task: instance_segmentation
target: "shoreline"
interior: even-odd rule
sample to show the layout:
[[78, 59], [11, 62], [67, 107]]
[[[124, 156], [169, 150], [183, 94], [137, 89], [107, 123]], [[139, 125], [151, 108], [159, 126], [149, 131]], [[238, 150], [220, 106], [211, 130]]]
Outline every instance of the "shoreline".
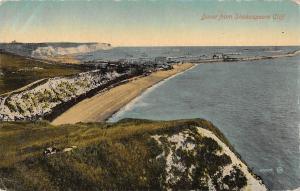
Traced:
[[124, 112], [128, 111], [128, 109], [132, 106], [140, 99], [148, 93], [155, 89], [169, 80], [178, 76], [190, 70], [191, 70], [197, 66], [197, 64], [194, 64], [193, 66], [183, 71], [177, 73], [162, 80], [148, 88], [143, 92], [139, 95], [126, 104], [125, 106], [121, 108], [113, 114], [108, 118], [104, 121], [111, 122], [115, 122], [109, 120], [120, 115]]
[[117, 113], [124, 107], [142, 94], [148, 89], [161, 82], [167, 79], [186, 71], [196, 65], [195, 64], [185, 63], [186, 64], [174, 65], [174, 69], [165, 71], [158, 71], [153, 73], [148, 76], [143, 77], [135, 78], [124, 84], [120, 85], [101, 93], [97, 94], [90, 98], [85, 99], [72, 107], [60, 115], [51, 122], [54, 125], [68, 124], [72, 124], [80, 122], [101, 122], [105, 121], [110, 118]]

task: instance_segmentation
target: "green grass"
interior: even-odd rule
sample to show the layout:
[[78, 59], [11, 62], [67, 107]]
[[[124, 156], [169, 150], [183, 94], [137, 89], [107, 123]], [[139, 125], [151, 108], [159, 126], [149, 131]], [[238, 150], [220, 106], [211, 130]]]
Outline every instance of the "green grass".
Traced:
[[[213, 131], [222, 140], [228, 144], [226, 138], [210, 122], [201, 119], [189, 120], [167, 121], [156, 121], [127, 119], [116, 123], [91, 123], [71, 125], [53, 126], [46, 121], [36, 122], [4, 122], [0, 123], [0, 177], [4, 185], [9, 188], [16, 190], [114, 190], [150, 190], [157, 190], [162, 188], [163, 181], [165, 177], [162, 176], [165, 165], [164, 161], [154, 159], [163, 151], [150, 136], [156, 134], [173, 134], [184, 129], [193, 129], [196, 125]], [[213, 174], [217, 170], [218, 165], [224, 165], [228, 163], [228, 158], [211, 158], [217, 156], [209, 154], [215, 152], [220, 149], [216, 143], [210, 139], [199, 139], [199, 156], [205, 155], [210, 159], [192, 161], [196, 159], [189, 158], [189, 153], [181, 153], [181, 156], [185, 158], [187, 162], [192, 163], [200, 162], [201, 168], [198, 169], [194, 184], [187, 184], [183, 181], [176, 185], [183, 189], [187, 185], [191, 188], [195, 188], [195, 184], [200, 185], [197, 181], [206, 172]], [[74, 145], [79, 147], [70, 152], [64, 153], [58, 153], [47, 157], [42, 154], [45, 148], [52, 146], [61, 149]], [[207, 145], [203, 151], [202, 147], [203, 144]], [[228, 177], [228, 182], [232, 177]]]
[[[15, 90], [24, 86], [40, 79], [52, 77], [72, 75], [86, 70], [74, 65], [75, 66], [69, 65], [68, 66], [61, 64], [48, 64], [37, 61], [25, 59], [25, 58], [18, 56], [0, 53], [0, 94], [2, 94], [10, 91]], [[33, 70], [34, 67], [44, 68], [40, 70], [39, 69]]]

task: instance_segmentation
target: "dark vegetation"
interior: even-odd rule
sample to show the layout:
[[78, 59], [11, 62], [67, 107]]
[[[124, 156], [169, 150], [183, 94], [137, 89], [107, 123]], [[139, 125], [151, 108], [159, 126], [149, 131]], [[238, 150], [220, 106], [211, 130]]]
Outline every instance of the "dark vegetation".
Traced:
[[[221, 167], [231, 162], [230, 158], [225, 155], [218, 156], [214, 154], [221, 149], [214, 140], [196, 135], [195, 126], [208, 129], [215, 133], [221, 140], [230, 146], [223, 134], [208, 121], [200, 119], [192, 120], [164, 121], [155, 121], [126, 119], [116, 123], [80, 123], [73, 125], [64, 125], [56, 127], [44, 121], [36, 122], [0, 122], [0, 188], [5, 188], [13, 190], [161, 190], [169, 186], [178, 189], [206, 189], [199, 179], [206, 173], [213, 174]], [[163, 150], [151, 136], [157, 134], [172, 135], [185, 129], [190, 130], [195, 135], [198, 148], [196, 157], [191, 157], [191, 153], [183, 151], [177, 151], [187, 165], [197, 164], [192, 182], [183, 177], [176, 185], [165, 185], [165, 176], [163, 172], [165, 168], [165, 159], [157, 160], [156, 158]], [[223, 180], [231, 184], [233, 188], [239, 188], [245, 185], [242, 172], [237, 170]], [[61, 152], [48, 156], [42, 155], [46, 147], [54, 147], [61, 150], [74, 145], [78, 147], [69, 152]], [[238, 178], [238, 185], [234, 180]]]

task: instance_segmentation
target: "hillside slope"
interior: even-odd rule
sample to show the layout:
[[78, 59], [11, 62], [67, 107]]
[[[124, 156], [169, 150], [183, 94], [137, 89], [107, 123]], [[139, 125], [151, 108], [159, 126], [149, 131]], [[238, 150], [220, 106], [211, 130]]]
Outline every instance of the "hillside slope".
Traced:
[[[34, 123], [24, 122], [0, 122], [0, 189], [9, 190], [145, 190], [176, 190], [180, 189], [217, 190], [266, 190], [266, 188], [258, 177], [251, 173], [245, 163], [241, 161], [222, 133], [208, 121], [200, 119], [156, 122], [152, 121], [127, 119], [116, 123], [91, 123], [87, 124], [81, 123], [73, 125], [52, 126], [47, 122], [38, 122]], [[51, 151], [44, 154], [46, 148]]]
[[110, 86], [111, 85], [128, 78], [127, 73], [118, 73], [115, 71], [104, 73], [100, 70], [93, 70], [88, 72], [83, 72], [72, 76], [64, 77], [55, 77], [41, 80], [19, 91], [14, 92], [4, 96], [0, 96], [0, 121], [32, 120], [39, 119], [52, 114], [57, 108], [61, 108], [65, 105], [71, 105], [75, 103], [77, 99], [83, 99], [88, 94], [102, 90]]
[[11, 53], [23, 56], [28, 57], [40, 58], [47, 59], [54, 56], [72, 54], [76, 54], [92, 52], [99, 50], [104, 50], [112, 48], [110, 44], [106, 43], [95, 43], [97, 42], [89, 43], [81, 43], [63, 42], [59, 42], [31, 43], [23, 43], [13, 42], [11, 43], [0, 43], [0, 50]]

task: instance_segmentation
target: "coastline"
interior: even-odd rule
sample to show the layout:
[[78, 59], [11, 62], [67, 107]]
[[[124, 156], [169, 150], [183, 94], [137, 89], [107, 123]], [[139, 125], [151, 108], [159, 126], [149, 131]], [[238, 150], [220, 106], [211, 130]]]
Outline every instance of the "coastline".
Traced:
[[114, 121], [110, 121], [112, 118], [117, 117], [127, 111], [138, 101], [144, 96], [149, 93], [156, 88], [160, 86], [166, 82], [167, 81], [175, 77], [192, 69], [198, 65], [196, 64], [193, 65], [193, 66], [183, 71], [177, 73], [173, 75], [162, 80], [148, 88], [143, 92], [139, 95], [133, 99], [117, 111], [108, 118], [107, 117], [106, 121], [111, 122], [116, 122]]
[[196, 65], [189, 63], [184, 63], [186, 64], [174, 65], [174, 69], [166, 71], [161, 71], [155, 72], [145, 77], [135, 78], [131, 80], [127, 83], [120, 85], [102, 93], [100, 93], [90, 98], [85, 99], [72, 107], [68, 110], [56, 118], [51, 122], [53, 125], [68, 124], [72, 124], [80, 122], [102, 122], [106, 120], [136, 98], [140, 96], [144, 92], [148, 89], [162, 81], [167, 79], [173, 76], [181, 73], [191, 68]]
[[252, 61], [261, 60], [276, 59], [280, 58], [291, 57], [296, 56], [300, 54], [300, 50], [297, 50], [295, 51], [283, 54], [279, 54], [268, 56], [255, 56], [251, 57], [233, 58], [229, 58], [228, 60], [224, 60], [223, 58], [216, 59], [212, 59], [198, 60], [190, 61], [190, 63], [201, 64], [219, 63], [220, 64], [228, 62], [235, 62]]

